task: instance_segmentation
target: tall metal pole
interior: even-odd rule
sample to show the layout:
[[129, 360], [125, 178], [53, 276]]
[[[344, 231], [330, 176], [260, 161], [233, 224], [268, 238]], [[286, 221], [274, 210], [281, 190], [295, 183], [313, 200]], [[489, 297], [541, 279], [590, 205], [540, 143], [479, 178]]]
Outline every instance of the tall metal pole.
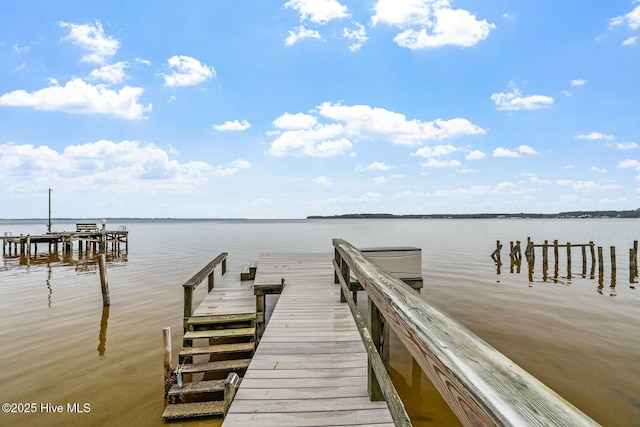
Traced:
[[48, 200], [49, 202], [48, 223], [48, 227], [47, 229], [50, 234], [51, 230], [51, 194], [52, 190], [53, 189], [49, 188], [49, 196]]

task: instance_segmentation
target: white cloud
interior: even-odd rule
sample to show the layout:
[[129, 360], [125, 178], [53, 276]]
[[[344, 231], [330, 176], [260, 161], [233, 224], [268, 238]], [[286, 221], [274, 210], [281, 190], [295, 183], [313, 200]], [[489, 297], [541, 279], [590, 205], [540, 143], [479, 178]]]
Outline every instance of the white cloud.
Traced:
[[366, 139], [385, 139], [395, 144], [417, 145], [427, 140], [440, 140], [463, 135], [484, 134], [485, 130], [462, 118], [456, 118], [448, 120], [438, 119], [433, 121], [425, 122], [416, 119], [408, 120], [404, 114], [366, 105], [343, 105], [339, 103], [334, 104], [326, 102], [317, 107], [320, 115], [344, 123], [345, 129], [348, 135]]
[[373, 182], [377, 185], [381, 185], [387, 182], [387, 178], [384, 176], [373, 177]]
[[639, 145], [637, 143], [633, 142], [623, 142], [619, 143], [616, 143], [616, 148], [620, 150], [629, 150], [634, 149], [639, 147]]
[[583, 79], [575, 79], [570, 81], [570, 85], [573, 87], [581, 86], [585, 85], [588, 81], [589, 80]]
[[365, 171], [386, 171], [391, 169], [391, 166], [388, 165], [383, 162], [374, 161], [365, 167], [363, 167], [359, 165], [355, 169], [360, 172]]
[[24, 60], [21, 64], [15, 67], [11, 70], [12, 74], [14, 72], [20, 71], [26, 68], [26, 63]]
[[214, 175], [224, 175], [226, 176], [235, 174], [241, 170], [245, 169], [249, 169], [251, 166], [250, 162], [244, 159], [240, 158], [241, 159], [237, 159], [226, 165], [218, 166], [214, 170]]
[[522, 154], [529, 154], [531, 155], [538, 154], [536, 150], [529, 146], [525, 145], [521, 145], [518, 147], [518, 151]]
[[539, 184], [548, 185], [552, 184], [552, 182], [548, 180], [545, 180], [533, 175], [531, 175], [530, 178], [530, 182], [532, 183]]
[[574, 169], [578, 166], [575, 165], [567, 165], [563, 168], [566, 170], [569, 170]]
[[433, 158], [429, 158], [426, 162], [422, 162], [421, 161], [420, 166], [425, 167], [433, 167], [437, 168], [446, 167], [457, 167], [461, 165], [461, 162], [457, 160], [451, 160], [447, 161], [443, 160], [438, 160]]
[[382, 199], [383, 199], [383, 195], [381, 193], [375, 192], [368, 192], [358, 198], [358, 201], [362, 203], [369, 203], [378, 201]]
[[319, 125], [312, 129], [298, 130], [290, 130], [280, 133], [272, 143], [268, 151], [273, 156], [280, 157], [289, 155], [294, 156], [329, 157], [345, 154], [351, 150], [352, 146], [351, 142], [345, 138], [341, 137], [344, 132], [344, 128], [338, 124], [333, 124], [329, 125]]
[[566, 90], [561, 90], [560, 93], [565, 96], [569, 97], [573, 95], [568, 91]]
[[453, 145], [440, 145], [438, 146], [429, 146], [423, 147], [419, 149], [414, 153], [412, 155], [428, 158], [446, 156], [459, 150]]
[[31, 145], [0, 144], [0, 178], [6, 183], [11, 183], [10, 190], [18, 192], [23, 191], [25, 186], [51, 186], [52, 182], [71, 191], [91, 191], [147, 194], [151, 191], [162, 191], [180, 193], [207, 183], [207, 173], [212, 169], [210, 165], [199, 161], [183, 163], [171, 159], [166, 151], [152, 144], [146, 144], [135, 141], [114, 142], [106, 140], [100, 140], [95, 142], [68, 146], [60, 153], [46, 146], [35, 147]]
[[81, 60], [85, 62], [102, 63], [115, 54], [120, 46], [119, 41], [112, 37], [105, 35], [101, 22], [96, 20], [95, 25], [87, 24], [79, 24], [60, 22], [60, 27], [70, 29], [69, 34], [61, 39], [64, 41], [68, 41], [89, 52]]
[[387, 24], [403, 30], [393, 38], [399, 46], [411, 49], [432, 48], [448, 45], [467, 47], [472, 46], [487, 38], [491, 30], [495, 29], [495, 25], [489, 23], [485, 20], [479, 20], [468, 10], [451, 8], [449, 0], [378, 0], [374, 7], [375, 14], [372, 18], [372, 25]]
[[59, 111], [80, 114], [108, 114], [125, 119], [144, 119], [144, 113], [152, 109], [151, 103], [146, 107], [138, 102], [144, 90], [142, 88], [126, 86], [118, 90], [110, 90], [103, 84], [92, 85], [85, 82], [81, 79], [75, 78], [61, 87], [55, 80], [51, 80], [51, 86], [30, 93], [23, 90], [18, 90], [3, 94], [0, 98], [0, 105], [24, 107], [31, 107], [37, 110], [50, 111]]
[[473, 169], [461, 169], [457, 171], [460, 174], [467, 174], [475, 172], [475, 170]]
[[517, 18], [517, 13], [504, 13], [502, 16], [502, 18], [513, 21]]
[[620, 186], [616, 184], [599, 184], [593, 181], [587, 181], [561, 180], [557, 180], [555, 184], [562, 186], [567, 186], [571, 187], [575, 191], [579, 191], [584, 190], [586, 191], [599, 190], [601, 191], [614, 189]]
[[246, 119], [239, 123], [238, 119], [233, 121], [226, 121], [225, 123], [212, 126], [214, 129], [220, 131], [243, 131], [251, 127], [250, 123]]
[[492, 94], [490, 99], [494, 101], [498, 110], [515, 111], [524, 110], [533, 110], [546, 108], [553, 104], [554, 101], [552, 97], [536, 94], [535, 95], [523, 96], [520, 90], [512, 83], [510, 83], [511, 92], [502, 92]]
[[[269, 149], [270, 154], [276, 156], [292, 155], [297, 156], [317, 156], [326, 157], [343, 154], [351, 154], [352, 140], [381, 140], [395, 144], [418, 145], [428, 140], [440, 140], [464, 135], [481, 134], [486, 131], [463, 118], [457, 118], [448, 120], [438, 119], [428, 122], [413, 119], [409, 120], [402, 114], [366, 105], [356, 105], [350, 106], [325, 102], [316, 108], [315, 115], [301, 113], [295, 114], [286, 113], [274, 120], [274, 127], [285, 130], [268, 131], [266, 135], [275, 137]], [[319, 123], [320, 118], [331, 120], [334, 123]]]
[[514, 158], [521, 157], [521, 155], [517, 152], [501, 147], [497, 147], [493, 152], [493, 156], [496, 157], [507, 157]]
[[319, 176], [314, 178], [313, 177], [312, 182], [313, 182], [320, 185], [329, 186], [333, 184], [332, 180], [327, 176]]
[[284, 6], [296, 10], [300, 13], [300, 21], [308, 20], [317, 24], [325, 24], [332, 20], [346, 18], [350, 16], [346, 7], [336, 0], [288, 0]]
[[150, 61], [146, 59], [139, 58], [135, 58], [135, 62], [141, 64], [149, 66], [151, 65], [151, 61]]
[[640, 172], [640, 161], [633, 159], [626, 159], [618, 163], [617, 167], [620, 168], [631, 168], [635, 169]]
[[292, 46], [300, 40], [308, 39], [312, 39], [323, 40], [323, 39], [319, 32], [315, 30], [308, 29], [302, 25], [300, 25], [293, 30], [295, 31], [289, 30], [288, 35], [285, 41], [285, 46]]
[[170, 87], [185, 86], [192, 86], [203, 82], [215, 76], [216, 72], [214, 68], [204, 64], [192, 57], [181, 55], [176, 55], [168, 59], [167, 62], [172, 71], [171, 75], [162, 74], [165, 81], [165, 85]]
[[636, 0], [633, 2], [637, 4], [632, 11], [624, 15], [622, 15], [612, 18], [609, 23], [610, 28], [617, 27], [615, 26], [625, 25], [634, 30], [640, 28], [640, 1]]
[[591, 132], [587, 134], [581, 134], [576, 136], [575, 139], [586, 140], [610, 140], [614, 139], [614, 135], [605, 134], [598, 132]]
[[317, 122], [317, 118], [311, 115], [303, 113], [289, 114], [291, 113], [285, 113], [273, 121], [274, 126], [280, 129], [288, 130], [305, 129], [311, 129]]
[[470, 160], [481, 160], [486, 158], [486, 154], [483, 152], [478, 150], [474, 150], [470, 152], [465, 156], [465, 159]]
[[345, 27], [343, 30], [343, 36], [351, 41], [349, 48], [350, 52], [355, 52], [359, 50], [368, 39], [365, 28], [364, 26], [356, 22], [356, 29], [350, 29]]
[[599, 168], [595, 166], [592, 166], [591, 169], [592, 172], [605, 173], [607, 172], [607, 169]]
[[102, 80], [107, 82], [113, 84], [119, 83], [125, 80], [127, 77], [125, 70], [128, 66], [128, 62], [118, 62], [118, 63], [107, 65], [105, 65], [98, 69], [93, 70], [90, 74], [90, 78], [97, 80]]
[[250, 202], [249, 205], [253, 207], [271, 207], [275, 204], [274, 203], [273, 201], [267, 198], [259, 198]]
[[640, 38], [636, 36], [632, 36], [624, 40], [621, 44], [623, 46], [628, 46], [637, 44]]
[[14, 44], [13, 46], [13, 50], [17, 53], [21, 54], [24, 53], [28, 53], [30, 50], [30, 45], [24, 46], [19, 46], [18, 44]]

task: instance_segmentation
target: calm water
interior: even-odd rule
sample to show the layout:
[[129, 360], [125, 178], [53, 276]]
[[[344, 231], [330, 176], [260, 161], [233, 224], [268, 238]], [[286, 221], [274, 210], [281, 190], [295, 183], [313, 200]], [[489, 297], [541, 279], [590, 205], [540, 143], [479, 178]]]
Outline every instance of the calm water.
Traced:
[[[171, 326], [175, 355], [179, 350], [182, 317], [182, 283], [220, 252], [229, 252], [229, 268], [235, 269], [259, 257], [260, 252], [293, 251], [332, 253], [331, 238], [342, 237], [357, 246], [411, 245], [423, 248], [424, 298], [462, 323], [600, 423], [607, 426], [640, 426], [640, 291], [629, 283], [629, 247], [640, 238], [640, 221], [608, 219], [558, 220], [500, 220], [145, 221], [117, 221], [107, 228], [125, 225], [131, 234], [127, 258], [113, 260], [108, 267], [111, 307], [104, 312], [96, 266], [86, 262], [57, 262], [27, 266], [5, 258], [0, 266], [0, 403], [37, 403], [37, 414], [0, 414], [0, 426], [136, 425], [160, 426], [163, 407], [162, 327]], [[592, 241], [605, 248], [605, 271], [601, 287], [597, 278], [581, 277], [581, 253], [574, 247], [572, 277], [567, 279], [566, 256], [561, 252], [558, 277], [554, 281], [552, 264], [547, 281], [542, 281], [541, 252], [537, 252], [533, 281], [529, 281], [525, 263], [520, 273], [510, 273], [508, 261], [499, 274], [489, 256], [497, 241], [526, 240], [527, 236], [540, 243], [544, 240], [578, 243]], [[414, 371], [411, 358], [396, 340], [392, 352], [392, 377], [403, 396], [415, 425], [456, 425], [456, 421], [423, 376]], [[0, 221], [0, 232], [41, 234], [47, 229], [44, 223]], [[42, 413], [41, 404], [61, 405], [89, 403], [89, 413]], [[612, 279], [608, 247], [617, 246], [617, 274]], [[54, 223], [54, 230], [75, 230], [74, 222]], [[197, 290], [196, 304], [204, 297], [206, 285]], [[506, 248], [502, 251], [503, 260], [508, 260]]]

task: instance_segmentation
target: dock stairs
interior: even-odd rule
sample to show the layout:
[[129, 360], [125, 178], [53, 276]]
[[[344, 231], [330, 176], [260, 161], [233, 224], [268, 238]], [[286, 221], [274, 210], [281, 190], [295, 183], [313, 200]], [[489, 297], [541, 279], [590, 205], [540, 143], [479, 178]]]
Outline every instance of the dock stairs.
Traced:
[[[208, 417], [223, 417], [228, 409], [236, 389], [250, 363], [256, 347], [256, 312], [215, 314], [216, 310], [210, 310], [204, 315], [199, 315], [197, 309], [193, 316], [185, 319], [183, 342], [183, 347], [178, 356], [178, 365], [174, 372], [170, 387], [166, 391], [167, 405], [162, 417], [166, 421], [172, 421]], [[237, 284], [239, 277], [243, 288], [253, 288], [245, 282], [255, 277], [255, 265], [251, 264], [251, 271], [248, 266], [234, 280]], [[250, 296], [254, 298], [252, 290]]]

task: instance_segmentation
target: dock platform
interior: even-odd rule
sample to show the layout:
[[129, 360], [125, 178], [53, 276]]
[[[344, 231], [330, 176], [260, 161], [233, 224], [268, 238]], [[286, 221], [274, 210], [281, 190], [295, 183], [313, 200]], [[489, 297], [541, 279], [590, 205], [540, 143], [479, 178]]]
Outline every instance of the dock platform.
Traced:
[[263, 254], [259, 260], [254, 287], [277, 285], [284, 278], [285, 286], [222, 426], [287, 426], [362, 425], [391, 426], [393, 422], [386, 402], [371, 402], [367, 392], [367, 353], [348, 306], [340, 303], [339, 286], [334, 284], [331, 254]]

